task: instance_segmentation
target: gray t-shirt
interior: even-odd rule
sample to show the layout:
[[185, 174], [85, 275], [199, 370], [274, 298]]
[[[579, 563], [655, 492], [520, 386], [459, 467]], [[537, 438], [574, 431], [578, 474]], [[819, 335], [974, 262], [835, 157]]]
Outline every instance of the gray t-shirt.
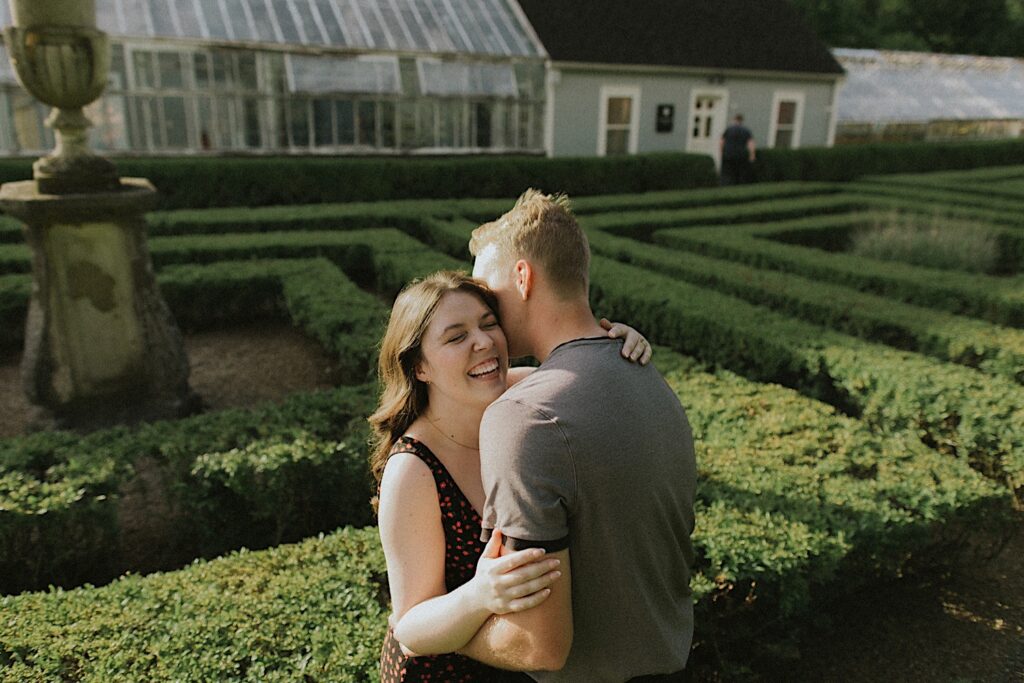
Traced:
[[486, 410], [481, 427], [482, 474], [486, 500], [483, 517], [484, 538], [499, 527], [511, 549], [542, 546], [551, 551], [570, 549], [574, 638], [567, 665], [559, 672], [530, 672], [537, 681], [577, 681], [621, 683], [635, 676], [675, 672], [685, 667], [693, 633], [693, 608], [689, 583], [694, 557], [692, 545], [696, 467], [691, 430], [681, 403], [655, 368], [631, 363], [620, 356], [621, 341], [598, 338], [573, 340], [557, 347], [534, 373], [510, 389]]

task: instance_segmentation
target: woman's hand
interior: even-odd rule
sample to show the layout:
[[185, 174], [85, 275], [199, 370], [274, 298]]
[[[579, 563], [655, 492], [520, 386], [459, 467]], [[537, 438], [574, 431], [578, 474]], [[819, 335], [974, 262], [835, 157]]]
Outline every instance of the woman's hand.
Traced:
[[550, 594], [549, 586], [562, 575], [557, 569], [560, 562], [556, 559], [544, 559], [544, 549], [528, 549], [501, 556], [502, 536], [500, 530], [494, 530], [483, 552], [473, 579], [480, 604], [493, 614], [503, 614], [523, 611], [541, 604]]
[[613, 323], [603, 317], [599, 322], [603, 329], [607, 330], [610, 338], [625, 338], [621, 354], [632, 361], [645, 365], [649, 362], [652, 354], [652, 348], [649, 342], [635, 329], [622, 323]]

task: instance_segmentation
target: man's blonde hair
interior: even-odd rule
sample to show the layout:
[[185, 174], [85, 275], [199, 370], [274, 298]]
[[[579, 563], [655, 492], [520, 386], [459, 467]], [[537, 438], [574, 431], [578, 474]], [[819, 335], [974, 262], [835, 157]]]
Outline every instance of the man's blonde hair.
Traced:
[[521, 195], [512, 209], [496, 220], [482, 225], [473, 231], [469, 246], [471, 254], [475, 256], [491, 244], [497, 245], [499, 263], [510, 267], [517, 260], [524, 259], [541, 267], [556, 294], [564, 300], [588, 294], [590, 255], [589, 244], [586, 236], [573, 215], [568, 197], [563, 194], [548, 195], [531, 188]]

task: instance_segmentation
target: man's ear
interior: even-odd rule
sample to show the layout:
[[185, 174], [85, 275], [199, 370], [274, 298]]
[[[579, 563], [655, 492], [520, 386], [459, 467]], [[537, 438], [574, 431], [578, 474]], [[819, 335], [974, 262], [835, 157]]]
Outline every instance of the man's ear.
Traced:
[[516, 262], [514, 267], [515, 273], [515, 287], [522, 300], [527, 300], [532, 292], [534, 281], [534, 272], [530, 263], [525, 260], [521, 259]]

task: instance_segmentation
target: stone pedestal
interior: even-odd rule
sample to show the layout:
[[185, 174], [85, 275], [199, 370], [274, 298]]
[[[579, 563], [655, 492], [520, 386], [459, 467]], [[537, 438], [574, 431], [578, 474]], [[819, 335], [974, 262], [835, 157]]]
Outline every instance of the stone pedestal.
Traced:
[[0, 187], [0, 209], [25, 223], [26, 239], [33, 252], [33, 284], [21, 371], [26, 395], [40, 410], [40, 418], [50, 418], [56, 427], [86, 429], [145, 420], [180, 417], [192, 410], [194, 402], [188, 386], [188, 364], [181, 335], [157, 288], [146, 243], [144, 212], [152, 208], [157, 193], [145, 179], [124, 178], [118, 191], [83, 194], [41, 194], [35, 181], [7, 183]]

